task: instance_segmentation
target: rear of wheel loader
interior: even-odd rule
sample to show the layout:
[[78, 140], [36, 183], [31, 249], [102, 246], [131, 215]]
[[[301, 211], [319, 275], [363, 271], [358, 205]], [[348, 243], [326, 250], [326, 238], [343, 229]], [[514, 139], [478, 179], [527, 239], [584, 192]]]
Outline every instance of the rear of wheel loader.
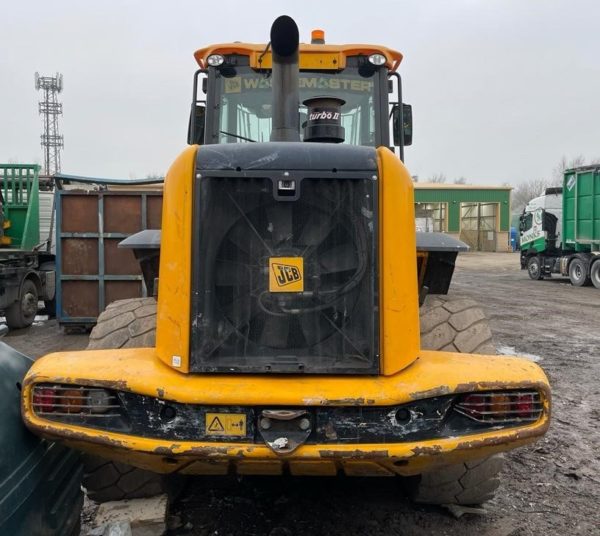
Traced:
[[[493, 350], [484, 316], [469, 300], [427, 299], [420, 315], [419, 304], [429, 294], [446, 294], [459, 245], [443, 238], [430, 239], [417, 255], [412, 178], [399, 157], [390, 150], [388, 121], [391, 108], [400, 149], [409, 136], [396, 69], [403, 56], [389, 48], [366, 45], [298, 45], [298, 27], [286, 16], [273, 23], [270, 45], [225, 44], [208, 47], [195, 53], [202, 69], [197, 73], [190, 132], [192, 144], [173, 162], [165, 181], [158, 275], [147, 235], [138, 249], [148, 278], [158, 277], [158, 301], [131, 300], [110, 305], [100, 318], [87, 351], [54, 353], [35, 362], [23, 386], [23, 414], [26, 424], [37, 433], [111, 461], [112, 469], [129, 466], [165, 475], [214, 474], [254, 474], [412, 476], [416, 501], [477, 504], [492, 496], [501, 464], [495, 454], [535, 441], [547, 431], [550, 414], [550, 389], [545, 375], [535, 363], [512, 357], [476, 354]], [[398, 95], [398, 103], [389, 102], [390, 80]], [[427, 344], [435, 350], [423, 350], [419, 337], [424, 327]], [[205, 89], [205, 103], [196, 97]]]

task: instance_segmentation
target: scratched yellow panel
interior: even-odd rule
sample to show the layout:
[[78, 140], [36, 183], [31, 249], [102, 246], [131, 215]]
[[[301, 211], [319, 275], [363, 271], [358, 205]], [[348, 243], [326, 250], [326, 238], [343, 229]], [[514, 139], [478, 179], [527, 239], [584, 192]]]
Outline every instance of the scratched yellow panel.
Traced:
[[304, 292], [303, 257], [271, 257], [269, 260], [269, 288], [270, 292]]
[[246, 414], [226, 413], [206, 413], [205, 420], [205, 431], [206, 435], [229, 437], [242, 437], [246, 435]]

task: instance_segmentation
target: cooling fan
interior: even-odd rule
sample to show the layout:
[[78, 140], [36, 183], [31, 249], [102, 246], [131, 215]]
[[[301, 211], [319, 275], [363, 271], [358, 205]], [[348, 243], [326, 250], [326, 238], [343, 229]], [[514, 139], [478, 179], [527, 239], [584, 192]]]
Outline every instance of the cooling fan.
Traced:
[[[230, 197], [230, 211], [236, 214], [217, 249], [214, 276], [215, 303], [227, 321], [226, 326], [220, 328], [220, 339], [224, 342], [234, 334], [244, 339], [244, 346], [251, 345], [271, 349], [296, 351], [310, 348], [335, 336], [344, 340], [343, 345], [352, 347], [352, 340], [344, 329], [352, 316], [360, 294], [360, 284], [366, 272], [368, 257], [365, 230], [358, 217], [351, 212], [343, 192], [333, 195], [306, 195], [301, 200], [291, 201], [276, 200], [271, 196], [261, 196], [259, 203], [250, 203], [250, 209], [238, 198]], [[297, 279], [302, 278], [301, 291], [286, 292], [284, 287], [276, 293], [270, 288], [269, 270], [275, 260], [282, 258], [301, 259], [302, 273], [294, 272]], [[358, 348], [352, 352], [362, 353], [363, 349]]]

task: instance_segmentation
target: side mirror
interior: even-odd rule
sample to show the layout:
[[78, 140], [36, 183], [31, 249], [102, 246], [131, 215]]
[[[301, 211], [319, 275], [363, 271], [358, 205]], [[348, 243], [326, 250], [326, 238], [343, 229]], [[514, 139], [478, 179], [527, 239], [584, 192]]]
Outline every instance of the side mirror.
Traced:
[[393, 105], [392, 114], [393, 128], [394, 146], [408, 146], [412, 144], [412, 105], [402, 103], [401, 105], [397, 104]]
[[206, 108], [205, 104], [195, 103], [192, 106], [188, 127], [187, 143], [191, 145], [195, 144], [202, 145], [204, 142], [205, 124]]

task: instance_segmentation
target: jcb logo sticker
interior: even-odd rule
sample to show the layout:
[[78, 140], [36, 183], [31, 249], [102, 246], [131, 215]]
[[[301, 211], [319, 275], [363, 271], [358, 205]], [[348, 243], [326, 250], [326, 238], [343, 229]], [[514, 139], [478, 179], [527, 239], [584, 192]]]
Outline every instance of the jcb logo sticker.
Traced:
[[273, 257], [269, 259], [269, 288], [270, 292], [304, 292], [303, 266], [303, 257]]

